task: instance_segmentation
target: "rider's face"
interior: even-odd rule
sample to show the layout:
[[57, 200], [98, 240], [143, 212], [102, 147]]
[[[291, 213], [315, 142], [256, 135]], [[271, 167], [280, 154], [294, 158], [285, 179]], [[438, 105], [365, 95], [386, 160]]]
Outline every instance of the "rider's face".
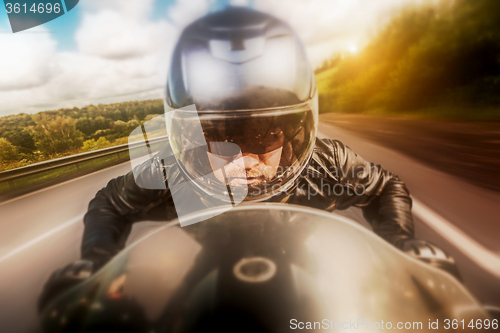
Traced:
[[212, 153], [208, 153], [210, 162], [215, 175], [218, 180], [231, 186], [254, 185], [259, 185], [272, 179], [275, 175], [278, 169], [283, 148], [281, 147], [270, 152], [263, 154], [244, 153], [234, 156], [220, 156]]

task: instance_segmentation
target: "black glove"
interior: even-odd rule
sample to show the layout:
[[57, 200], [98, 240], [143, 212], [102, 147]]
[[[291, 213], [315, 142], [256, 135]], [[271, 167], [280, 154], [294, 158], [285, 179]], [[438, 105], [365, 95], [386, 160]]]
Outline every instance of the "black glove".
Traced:
[[94, 266], [94, 273], [102, 267], [116, 255], [122, 248], [111, 242], [105, 243], [97, 245], [89, 246], [85, 247], [85, 250], [82, 246], [82, 259], [92, 261]]
[[38, 301], [38, 310], [40, 314], [47, 304], [60, 294], [90, 277], [94, 271], [94, 262], [87, 260], [79, 260], [77, 261], [57, 270], [50, 276], [43, 289]]
[[439, 268], [451, 274], [455, 277], [460, 281], [463, 281], [453, 258], [441, 249], [433, 244], [429, 242], [423, 240], [417, 239], [408, 239], [404, 241], [401, 247], [402, 251], [409, 255], [435, 267]]

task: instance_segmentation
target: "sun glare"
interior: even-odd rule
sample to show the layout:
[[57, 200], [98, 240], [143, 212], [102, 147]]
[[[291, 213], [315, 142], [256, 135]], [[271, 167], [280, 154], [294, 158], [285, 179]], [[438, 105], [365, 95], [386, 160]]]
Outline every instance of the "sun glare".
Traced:
[[357, 53], [358, 51], [358, 47], [354, 44], [353, 44], [349, 47], [349, 51], [353, 54]]

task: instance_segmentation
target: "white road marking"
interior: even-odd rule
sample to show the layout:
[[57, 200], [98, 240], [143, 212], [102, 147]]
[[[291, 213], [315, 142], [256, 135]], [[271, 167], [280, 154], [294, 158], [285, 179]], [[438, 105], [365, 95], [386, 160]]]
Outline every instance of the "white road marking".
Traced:
[[109, 172], [111, 168], [114, 168], [123, 167], [123, 164], [128, 163], [130, 164], [130, 161], [125, 161], [125, 162], [118, 164], [114, 165], [110, 167], [95, 171], [85, 175], [72, 179], [47, 187], [42, 188], [38, 190], [24, 194], [20, 196], [10, 199], [6, 201], [0, 202], [0, 206], [5, 205], [11, 202], [23, 199], [30, 196], [46, 191], [51, 190], [56, 188], [88, 177], [97, 175], [97, 174], [105, 172]]
[[[447, 220], [436, 213], [431, 209], [413, 197], [413, 207], [412, 211], [414, 215], [418, 217], [427, 225], [452, 244], [466, 256], [479, 266], [493, 275], [498, 278], [500, 278], [500, 255], [486, 248], [474, 240], [461, 230]], [[328, 137], [328, 136], [318, 131], [318, 137]]]
[[0, 263], [7, 259], [23, 251], [55, 234], [69, 227], [74, 224], [83, 220], [84, 214], [78, 216], [41, 235], [26, 243], [16, 248], [0, 258]]
[[461, 230], [439, 215], [415, 198], [413, 198], [413, 214], [421, 219], [425, 223], [453, 245], [478, 265], [496, 277], [500, 279], [500, 256], [494, 252], [486, 248], [471, 238]]
[[[76, 223], [83, 220], [85, 213], [84, 213], [72, 219], [47, 232], [42, 234], [34, 239], [16, 248], [0, 258], [0, 263], [7, 259], [21, 252], [51, 236], [58, 232], [63, 230]], [[91, 176], [95, 176], [97, 174], [121, 167], [126, 163], [130, 164], [130, 161], [125, 161], [125, 162], [103, 169], [64, 182], [45, 188], [32, 192], [26, 194], [0, 203], [0, 206], [15, 201], [49, 190], [65, 185], [72, 182], [84, 179]]]
[[[425, 223], [448, 241], [478, 265], [500, 279], [500, 256], [484, 247], [469, 237], [462, 231], [458, 228], [423, 204], [418, 200], [412, 197], [413, 203], [413, 214], [419, 218]], [[0, 259], [1, 262], [30, 247], [63, 230], [78, 222], [83, 220], [84, 213], [74, 218], [22, 245], [9, 252]]]
[[[498, 278], [500, 278], [500, 256], [486, 248], [469, 237], [461, 230], [420, 202], [419, 200], [413, 198], [413, 214], [421, 219], [425, 223], [453, 245], [478, 265]], [[4, 255], [0, 260], [1, 262], [51, 236], [58, 232], [63, 230], [79, 221], [82, 221], [84, 214], [81, 214], [73, 219], [41, 235]], [[318, 136], [326, 137], [322, 133], [318, 132]]]
[[[82, 176], [72, 179], [47, 187], [42, 188], [38, 190], [13, 198], [6, 201], [0, 202], [0, 206], [5, 205], [11, 202], [19, 200], [30, 196], [62, 186], [91, 176], [94, 176], [100, 173], [108, 172], [112, 169], [116, 169], [125, 165], [123, 164], [129, 164], [132, 162], [129, 160], [103, 169], [98, 170]], [[134, 160], [139, 160], [148, 158], [148, 156], [134, 158]], [[130, 172], [132, 169], [130, 167]], [[155, 153], [157, 152], [155, 149]]]

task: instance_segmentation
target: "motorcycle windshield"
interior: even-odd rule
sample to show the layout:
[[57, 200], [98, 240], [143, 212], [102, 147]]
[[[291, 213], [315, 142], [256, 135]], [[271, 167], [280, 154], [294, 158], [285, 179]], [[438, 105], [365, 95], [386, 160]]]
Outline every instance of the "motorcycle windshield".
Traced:
[[[412, 329], [428, 330], [429, 324], [438, 320], [441, 328], [445, 319], [453, 319], [469, 321], [488, 317], [480, 305], [460, 283], [450, 275], [407, 256], [372, 232], [350, 220], [330, 213], [297, 206], [274, 204], [245, 204], [201, 222], [181, 228], [176, 222], [160, 227], [127, 248], [87, 281], [60, 296], [43, 312], [42, 323], [46, 331], [60, 332], [76, 325], [83, 331], [91, 331], [97, 328], [117, 327], [131, 332], [210, 331], [258, 331], [283, 332], [310, 323], [312, 330], [330, 329], [347, 330], [350, 326], [365, 332], [377, 331], [389, 324], [393, 329], [411, 322]], [[203, 212], [208, 215], [213, 216], [214, 212]]]

